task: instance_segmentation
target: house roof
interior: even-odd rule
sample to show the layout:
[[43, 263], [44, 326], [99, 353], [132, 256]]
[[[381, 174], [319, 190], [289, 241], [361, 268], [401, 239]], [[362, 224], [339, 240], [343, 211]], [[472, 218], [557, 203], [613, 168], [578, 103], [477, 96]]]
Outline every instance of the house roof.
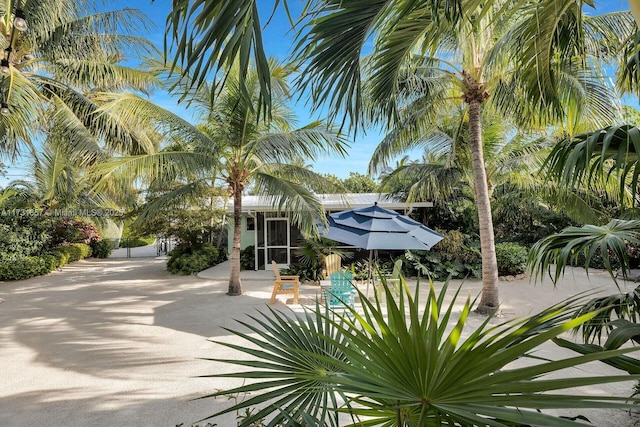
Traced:
[[[377, 202], [379, 206], [393, 210], [407, 210], [418, 207], [433, 207], [433, 202], [419, 202], [407, 203], [399, 199], [390, 196], [386, 194], [374, 193], [348, 193], [344, 194], [320, 194], [316, 195], [321, 202], [326, 211], [333, 211], [370, 206]], [[278, 211], [278, 205], [276, 197], [250, 196], [243, 196], [242, 202], [243, 212], [252, 211], [271, 212]], [[233, 209], [231, 204], [230, 209]]]

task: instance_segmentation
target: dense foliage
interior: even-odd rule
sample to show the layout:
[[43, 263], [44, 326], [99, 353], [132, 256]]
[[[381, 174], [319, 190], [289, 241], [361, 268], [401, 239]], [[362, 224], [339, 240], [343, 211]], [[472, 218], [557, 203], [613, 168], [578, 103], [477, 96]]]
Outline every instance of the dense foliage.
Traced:
[[255, 270], [255, 246], [251, 245], [241, 250], [240, 255], [240, 262], [242, 270]]
[[91, 256], [97, 258], [108, 258], [111, 253], [113, 249], [113, 243], [109, 240], [103, 239], [96, 242], [90, 244], [92, 251]]
[[92, 256], [99, 257], [105, 257], [109, 255], [111, 248], [110, 244], [102, 240], [96, 226], [93, 222], [80, 218], [58, 218], [46, 215], [37, 210], [4, 210], [4, 215], [0, 215], [0, 280], [18, 280], [36, 276], [46, 274], [68, 263]]
[[6, 253], [0, 253], [0, 281], [9, 280], [19, 280], [46, 274], [71, 262], [77, 261], [89, 257], [92, 253], [92, 249], [89, 245], [82, 243], [73, 243], [58, 246], [48, 251], [38, 255], [10, 255]]
[[496, 246], [496, 253], [499, 272], [499, 276], [506, 276], [510, 275], [513, 276], [521, 274], [526, 271], [526, 265], [528, 256], [528, 252], [527, 248], [515, 243], [498, 243]]
[[219, 249], [208, 243], [204, 243], [193, 245], [184, 243], [177, 246], [168, 254], [170, 258], [167, 264], [167, 270], [173, 274], [187, 275], [199, 272], [207, 268], [214, 266], [227, 259], [227, 252]]

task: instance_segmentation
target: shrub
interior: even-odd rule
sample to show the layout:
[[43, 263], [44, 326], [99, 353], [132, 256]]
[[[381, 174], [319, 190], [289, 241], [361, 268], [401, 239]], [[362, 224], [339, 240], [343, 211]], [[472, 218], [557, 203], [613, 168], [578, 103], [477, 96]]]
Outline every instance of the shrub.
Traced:
[[48, 253], [43, 254], [39, 257], [42, 258], [45, 264], [48, 273], [49, 272], [56, 270], [58, 266], [57, 262], [58, 262], [57, 258], [52, 255]]
[[456, 230], [441, 232], [445, 238], [429, 251], [406, 251], [403, 257], [403, 273], [410, 275], [419, 274], [423, 276], [428, 274], [433, 280], [444, 280], [449, 277], [456, 278], [464, 278], [469, 276], [481, 278], [481, 257], [477, 241], [468, 235]]
[[68, 252], [63, 248], [65, 247], [57, 247], [48, 252], [50, 253], [49, 254], [55, 258], [56, 262], [56, 268], [61, 267], [65, 265], [69, 262], [69, 256]]
[[526, 270], [526, 265], [528, 256], [528, 252], [527, 248], [515, 243], [509, 243], [500, 243], [495, 245], [498, 268], [499, 275], [503, 276], [510, 275], [515, 275], [524, 273]]
[[318, 282], [323, 279], [322, 270], [322, 266], [319, 262], [314, 265], [306, 265], [302, 263], [292, 263], [288, 269], [282, 269], [281, 272], [284, 275], [296, 275], [300, 277], [300, 281], [304, 283], [304, 282], [308, 281], [313, 282]]
[[89, 257], [92, 251], [90, 246], [86, 244], [82, 243], [73, 243], [73, 244], [61, 246], [69, 255], [69, 262], [72, 262]]
[[145, 237], [133, 237], [121, 238], [119, 247], [123, 248], [132, 248], [150, 245], [154, 243], [156, 239], [155, 236], [149, 236]]
[[20, 280], [49, 273], [52, 269], [49, 268], [51, 259], [47, 260], [43, 257], [35, 256], [16, 256], [9, 259], [6, 258], [0, 261], [0, 280]]
[[64, 218], [55, 225], [52, 232], [52, 243], [55, 245], [70, 243], [82, 243], [89, 244], [100, 240], [100, 235], [94, 223], [80, 218]]
[[167, 270], [173, 274], [187, 275], [198, 272], [217, 264], [226, 258], [226, 254], [220, 255], [220, 251], [212, 245], [207, 243], [196, 245], [191, 245], [187, 244], [179, 245], [169, 253], [170, 258], [167, 264]]
[[240, 255], [240, 260], [241, 270], [255, 270], [255, 246], [251, 245], [241, 250]]
[[42, 216], [6, 216], [0, 215], [0, 257], [5, 256], [34, 256], [39, 254], [51, 247], [51, 227], [52, 221], [50, 218]]
[[108, 258], [111, 253], [113, 248], [112, 243], [108, 240], [103, 239], [94, 243], [90, 245], [92, 250], [91, 257], [100, 258]]

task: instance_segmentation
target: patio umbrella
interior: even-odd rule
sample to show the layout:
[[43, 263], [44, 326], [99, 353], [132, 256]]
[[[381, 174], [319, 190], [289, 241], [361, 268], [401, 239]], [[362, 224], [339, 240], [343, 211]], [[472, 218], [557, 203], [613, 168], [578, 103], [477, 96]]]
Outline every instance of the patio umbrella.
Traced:
[[347, 210], [331, 214], [328, 218], [328, 227], [321, 228], [320, 233], [322, 237], [365, 249], [370, 250], [370, 269], [369, 273], [371, 276], [371, 263], [373, 251], [378, 249], [389, 250], [429, 250], [444, 237], [420, 223], [406, 216], [393, 211], [382, 208], [376, 204], [372, 206], [363, 208]]

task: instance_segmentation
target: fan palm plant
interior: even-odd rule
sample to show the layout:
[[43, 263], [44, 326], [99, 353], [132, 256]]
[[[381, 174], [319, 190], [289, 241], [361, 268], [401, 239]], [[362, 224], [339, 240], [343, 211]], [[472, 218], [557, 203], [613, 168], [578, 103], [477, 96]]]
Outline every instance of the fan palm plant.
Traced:
[[273, 310], [240, 322], [246, 332], [231, 331], [244, 341], [240, 343], [219, 342], [245, 355], [232, 360], [210, 359], [245, 367], [243, 372], [209, 375], [213, 377], [252, 379], [251, 383], [212, 394], [206, 397], [251, 393], [251, 397], [212, 416], [249, 408], [258, 408], [238, 425], [249, 426], [254, 421], [270, 418], [269, 425], [341, 425], [339, 413], [349, 413], [355, 426], [429, 426], [433, 425], [490, 426], [522, 425], [573, 426], [581, 423], [545, 413], [545, 409], [572, 408], [633, 408], [624, 397], [581, 395], [561, 391], [572, 387], [624, 381], [634, 378], [627, 375], [546, 379], [546, 376], [566, 368], [627, 353], [635, 349], [614, 350], [558, 360], [538, 360], [533, 364], [513, 364], [546, 342], [593, 317], [597, 313], [588, 313], [572, 320], [570, 311], [580, 305], [578, 300], [565, 301], [530, 318], [510, 321], [490, 328], [488, 318], [474, 331], [467, 332], [464, 327], [473, 305], [469, 298], [463, 303], [459, 318], [454, 320], [459, 289], [450, 303], [446, 304], [447, 287], [438, 293], [430, 286], [426, 304], [420, 301], [420, 286], [412, 293], [401, 278], [403, 293], [395, 301], [389, 288], [385, 287], [387, 306], [370, 301], [361, 293], [362, 311], [330, 312], [320, 305], [302, 315], [293, 316]]

